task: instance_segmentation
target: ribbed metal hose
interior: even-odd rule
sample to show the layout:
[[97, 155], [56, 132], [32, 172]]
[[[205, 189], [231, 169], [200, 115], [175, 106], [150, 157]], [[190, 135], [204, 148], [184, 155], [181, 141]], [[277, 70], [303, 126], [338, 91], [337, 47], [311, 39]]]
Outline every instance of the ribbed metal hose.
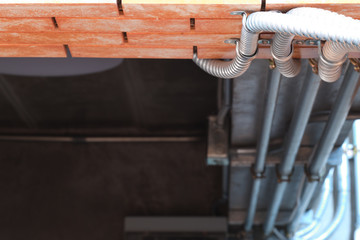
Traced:
[[[244, 73], [249, 66], [251, 61], [256, 53], [258, 34], [263, 31], [272, 32], [277, 33], [272, 44], [272, 52], [280, 72], [285, 76], [292, 77], [298, 73], [299, 69], [298, 64], [291, 56], [291, 41], [295, 35], [311, 38], [330, 41], [341, 44], [347, 49], [346, 53], [354, 50], [359, 51], [360, 47], [360, 31], [356, 31], [360, 28], [360, 21], [336, 13], [321, 9], [301, 7], [290, 10], [286, 15], [278, 12], [257, 12], [248, 16], [242, 31], [241, 41], [236, 52], [236, 58], [230, 62], [226, 62], [215, 60], [198, 59], [196, 54], [194, 54], [194, 62], [207, 72], [217, 77], [228, 78], [238, 77]], [[320, 59], [319, 70], [321, 78], [326, 81], [335, 81], [338, 77], [338, 72], [341, 67], [342, 62], [333, 62], [325, 56], [330, 55], [334, 55], [329, 51], [324, 49], [322, 58]], [[330, 75], [332, 72], [334, 76]]]
[[286, 33], [310, 38], [340, 42], [355, 45], [360, 45], [360, 31], [354, 30], [360, 28], [360, 21], [336, 13], [321, 9], [301, 7], [290, 10], [291, 14], [285, 14], [274, 12], [257, 12], [248, 16], [246, 23], [247, 29], [254, 32], [259, 32], [263, 31], [279, 33]]
[[295, 35], [284, 33], [277, 33], [274, 38], [273, 43], [271, 47], [271, 52], [274, 59], [277, 67], [282, 75], [289, 78], [294, 77], [299, 74], [299, 73], [301, 69], [301, 64], [300, 60], [296, 60], [292, 58], [293, 51], [292, 50], [292, 41], [295, 36]]
[[346, 59], [346, 55], [350, 52], [360, 52], [360, 46], [358, 46], [331, 41], [325, 42], [325, 44], [320, 54], [319, 67], [319, 75], [322, 80], [329, 82], [333, 82], [340, 78], [342, 70], [342, 66]]
[[238, 40], [236, 43], [236, 57], [231, 61], [212, 60], [206, 59], [200, 59], [197, 57], [197, 53], [194, 53], [193, 60], [198, 66], [206, 72], [214, 76], [222, 78], [233, 78], [237, 77], [241, 75], [249, 68], [250, 64], [254, 57], [257, 52], [257, 42], [259, 34], [250, 32], [244, 27], [241, 34], [240, 43]]

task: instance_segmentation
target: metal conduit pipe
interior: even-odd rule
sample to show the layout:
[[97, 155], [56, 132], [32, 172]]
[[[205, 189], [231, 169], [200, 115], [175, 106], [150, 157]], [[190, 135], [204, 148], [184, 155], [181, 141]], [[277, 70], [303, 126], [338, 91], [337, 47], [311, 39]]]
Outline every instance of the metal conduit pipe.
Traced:
[[218, 97], [222, 99], [222, 101], [221, 106], [218, 113], [217, 118], [217, 123], [219, 126], [223, 126], [225, 122], [226, 118], [227, 115], [231, 108], [231, 103], [232, 95], [231, 97], [232, 83], [232, 79], [221, 79], [222, 84], [221, 85], [222, 90], [222, 94], [218, 94], [221, 95]]
[[[240, 42], [237, 42], [236, 58], [230, 62], [226, 62], [218, 60], [198, 59], [196, 52], [193, 58], [195, 63], [208, 73], [217, 77], [228, 78], [238, 77], [245, 72], [256, 55], [258, 35], [263, 31], [277, 33], [272, 44], [272, 53], [274, 58], [280, 66], [279, 69], [282, 74], [290, 76], [295, 75], [298, 71], [298, 67], [292, 58], [291, 53], [287, 56], [288, 50], [292, 48], [290, 43], [294, 35], [301, 36], [317, 39], [341, 43], [345, 46], [353, 46], [352, 48], [358, 49], [360, 45], [360, 32], [353, 29], [360, 29], [360, 21], [336, 13], [321, 9], [301, 7], [290, 10], [288, 15], [277, 12], [257, 12], [243, 18], [243, 27]], [[334, 81], [335, 76], [325, 74], [330, 69], [334, 72], [341, 63], [334, 63], [326, 59], [326, 57], [321, 57], [322, 64], [319, 67], [322, 79], [326, 81]], [[326, 55], [326, 52], [320, 55]], [[281, 50], [283, 46], [284, 50]]]
[[235, 78], [243, 74], [249, 67], [251, 62], [255, 57], [258, 48], [257, 43], [259, 37], [259, 33], [255, 33], [248, 30], [245, 23], [246, 19], [246, 15], [244, 13], [243, 18], [243, 28], [242, 28], [240, 41], [235, 41], [236, 47], [236, 56], [233, 60], [229, 61], [225, 61], [204, 59], [199, 59], [196, 52], [194, 52], [193, 61], [202, 69], [209, 74], [221, 78]]
[[348, 174], [348, 161], [347, 157], [344, 153], [342, 159], [342, 164], [336, 168], [336, 173], [337, 179], [336, 183], [337, 191], [337, 199], [336, 208], [333, 219], [332, 220], [330, 224], [323, 233], [316, 237], [306, 238], [301, 239], [325, 240], [329, 238], [335, 231], [338, 227], [341, 221], [344, 216], [347, 204], [347, 201], [349, 193]]
[[303, 182], [305, 186], [300, 200], [300, 204], [295, 210], [295, 214], [293, 219], [289, 225], [288, 224], [287, 231], [289, 236], [293, 236], [295, 232], [301, 217], [304, 213], [305, 212], [308, 205], [312, 198], [312, 197], [317, 185], [317, 181], [311, 181], [313, 182], [307, 181], [307, 176], [303, 176], [302, 181]]
[[354, 71], [352, 67], [348, 67], [344, 77], [344, 79], [340, 89], [328, 121], [318, 143], [316, 145], [310, 157], [309, 166], [306, 170], [308, 176], [304, 176], [304, 180], [309, 180], [305, 187], [302, 199], [301, 204], [296, 211], [296, 215], [292, 221], [288, 226], [288, 230], [290, 234], [294, 233], [301, 217], [305, 211], [314, 192], [317, 182], [321, 177], [321, 171], [326, 163], [334, 146], [351, 106], [353, 100], [359, 87], [359, 72]]
[[[219, 109], [217, 117], [217, 126], [223, 128], [226, 121], [226, 118], [228, 114], [231, 109], [232, 91], [232, 79], [220, 79], [222, 78], [218, 79], [219, 84], [218, 85], [218, 105]], [[222, 167], [222, 197], [221, 201], [226, 201], [228, 198], [229, 175], [229, 167], [230, 166], [226, 165]]]
[[284, 145], [284, 152], [283, 159], [277, 169], [277, 174], [279, 177], [274, 194], [270, 203], [263, 229], [266, 236], [272, 233], [283, 196], [290, 179], [293, 169], [297, 153], [299, 149], [311, 112], [321, 81], [318, 75], [313, 73], [311, 69], [309, 69], [302, 87], [299, 98], [290, 126]]
[[311, 155], [309, 160], [310, 164], [308, 170], [308, 174], [312, 177], [318, 178], [321, 170], [326, 163], [326, 159], [329, 157], [332, 150], [338, 137], [342, 127], [345, 121], [351, 106], [356, 94], [359, 87], [359, 72], [355, 71], [350, 66], [346, 73], [342, 84], [327, 123], [320, 139], [318, 143], [315, 147]]
[[328, 175], [323, 184], [322, 189], [322, 195], [315, 213], [312, 223], [310, 224], [306, 227], [300, 230], [295, 233], [295, 239], [311, 239], [312, 236], [316, 233], [318, 229], [328, 204], [329, 197], [332, 189], [334, 168], [331, 168]]
[[356, 213], [355, 218], [355, 227], [353, 240], [360, 240], [360, 175], [359, 177], [360, 171], [360, 153], [358, 149], [359, 149], [360, 145], [360, 121], [356, 120], [354, 124], [353, 130], [353, 134], [354, 150], [356, 151], [354, 157], [354, 185], [355, 205], [355, 209]]
[[325, 81], [329, 82], [333, 82], [340, 78], [343, 63], [346, 61], [346, 55], [350, 52], [360, 52], [360, 46], [351, 45], [337, 42], [327, 41], [320, 53], [319, 66], [319, 74], [321, 78]]
[[276, 68], [271, 70], [264, 100], [264, 109], [263, 113], [261, 117], [261, 124], [258, 137], [256, 154], [255, 163], [252, 168], [252, 172], [254, 179], [250, 199], [247, 217], [245, 223], [245, 231], [250, 231], [252, 228], [257, 206], [258, 197], [260, 189], [261, 181], [264, 176], [266, 158], [267, 154], [271, 131], [271, 127], [273, 120], [276, 104], [280, 84], [281, 78], [281, 74]]
[[296, 60], [292, 58], [293, 52], [293, 47], [292, 42], [295, 35], [291, 34], [283, 33], [277, 33], [274, 37], [273, 42], [271, 46], [271, 53], [275, 61], [276, 65], [279, 69], [280, 73], [284, 76], [290, 78], [294, 77], [298, 75], [301, 69], [301, 63], [299, 59]]

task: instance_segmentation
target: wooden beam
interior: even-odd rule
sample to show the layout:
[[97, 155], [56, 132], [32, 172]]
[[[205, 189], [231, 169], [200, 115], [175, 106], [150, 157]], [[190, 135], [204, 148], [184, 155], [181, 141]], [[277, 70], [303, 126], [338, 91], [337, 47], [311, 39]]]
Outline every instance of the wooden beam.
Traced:
[[[203, 47], [199, 46], [197, 50], [199, 58], [208, 59], [233, 59], [236, 55], [235, 51], [235, 47], [218, 48], [214, 47]], [[314, 58], [318, 58], [318, 51], [317, 47], [303, 47], [295, 46], [294, 51], [293, 58], [304, 59]], [[265, 47], [260, 47], [256, 56], [257, 59], [271, 59], [272, 57], [269, 46]], [[348, 58], [360, 58], [360, 53], [350, 53]]]
[[242, 10], [251, 12], [256, 11], [260, 11], [261, 7], [261, 0], [244, 0], [240, 1], [236, 0], [122, 0], [122, 6], [124, 11], [124, 15], [128, 17], [143, 18], [238, 18], [238, 16], [229, 15], [233, 11]]
[[67, 57], [65, 49], [63, 45], [15, 45], [4, 44], [0, 45], [0, 57], [50, 57], [63, 58]]
[[[135, 46], [126, 44], [124, 45], [78, 45], [69, 45], [70, 52], [73, 57], [109, 58], [141, 58], [188, 59], [192, 59], [193, 53], [193, 48], [190, 46], [186, 47], [182, 46]], [[66, 57], [65, 49], [63, 45], [16, 45], [2, 44], [0, 47], [0, 57]], [[235, 49], [233, 46], [227, 47], [206, 47], [199, 46], [197, 50], [199, 58], [210, 59], [231, 59], [235, 57]], [[318, 58], [317, 47], [295, 47], [293, 57], [305, 59], [314, 58]], [[256, 59], [270, 59], [272, 58], [269, 47], [260, 47]], [[350, 53], [348, 58], [360, 58], [360, 53]]]
[[51, 18], [0, 18], [0, 32], [43, 32], [48, 31], [50, 32], [55, 30], [55, 26]]
[[145, 33], [185, 33], [189, 32], [204, 33], [235, 33], [240, 34], [241, 30], [241, 18], [225, 19], [204, 19], [198, 18], [194, 20], [194, 25], [192, 28], [190, 22], [191, 22], [190, 18], [176, 19], [138, 19], [122, 17], [116, 18], [56, 18], [57, 23], [60, 31], [79, 32], [102, 32], [106, 33], [113, 32], [122, 32]]
[[240, 34], [227, 34], [205, 33], [167, 33], [169, 34], [163, 33], [128, 33], [128, 40], [129, 44], [133, 45], [158, 46], [196, 46], [201, 45], [210, 46], [225, 47], [229, 44], [223, 43], [227, 39], [234, 38], [238, 38]]
[[0, 0], [0, 17], [97, 17], [101, 16], [104, 17], [115, 17], [119, 16], [119, 8], [118, 10], [117, 0]]
[[59, 30], [63, 31], [76, 32], [101, 32], [106, 33], [111, 32], [115, 33], [126, 32], [190, 32], [190, 19], [137, 19], [115, 18], [56, 18], [59, 28]]
[[84, 44], [91, 45], [91, 44], [98, 45], [120, 45], [124, 42], [122, 34], [108, 33], [86, 33], [64, 32], [51, 32], [29, 33], [8, 33], [0, 32], [0, 44], [35, 44], [33, 45], [42, 44], [76, 44], [80, 45]]
[[195, 32], [204, 33], [215, 33], [226, 34], [230, 33], [239, 34], [239, 38], [240, 36], [242, 24], [242, 18], [224, 19], [204, 19], [198, 18], [196, 19], [195, 20]]
[[132, 46], [74, 46], [70, 45], [70, 51], [73, 57], [81, 57], [104, 58], [161, 58], [170, 59], [174, 58], [181, 59], [191, 59], [193, 54], [193, 47], [154, 47]]

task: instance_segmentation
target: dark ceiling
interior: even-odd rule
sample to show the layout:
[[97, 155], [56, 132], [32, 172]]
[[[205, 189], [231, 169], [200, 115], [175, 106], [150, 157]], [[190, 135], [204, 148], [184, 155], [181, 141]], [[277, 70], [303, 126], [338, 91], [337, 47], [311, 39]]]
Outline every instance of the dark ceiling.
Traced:
[[209, 114], [216, 113], [216, 91], [217, 83], [216, 79], [206, 74], [188, 60], [130, 60], [125, 61], [116, 68], [103, 72], [89, 75], [69, 77], [22, 77], [3, 75], [0, 79], [0, 133], [15, 131], [34, 132], [43, 133], [53, 130], [71, 133], [71, 129], [80, 134], [126, 134], [134, 135], [171, 134], [176, 133], [180, 134], [205, 133], [205, 125]]
[[0, 78], [0, 135], [95, 136], [195, 136], [196, 140], [192, 142], [152, 143], [104, 143], [22, 142], [0, 141], [0, 239], [69, 240], [122, 239], [124, 218], [128, 216], [210, 216], [214, 214], [214, 207], [221, 196], [221, 170], [217, 167], [206, 167], [206, 145], [207, 117], [217, 112], [217, 80], [209, 76], [195, 66], [191, 61], [179, 60], [125, 60], [121, 65], [108, 71], [90, 75], [60, 78], [34, 77], [23, 77], [3, 75]]

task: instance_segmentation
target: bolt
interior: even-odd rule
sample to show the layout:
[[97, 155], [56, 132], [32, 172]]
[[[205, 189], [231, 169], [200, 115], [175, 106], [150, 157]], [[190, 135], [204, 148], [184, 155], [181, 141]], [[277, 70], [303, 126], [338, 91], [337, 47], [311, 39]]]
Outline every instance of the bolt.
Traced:
[[318, 63], [316, 59], [309, 59], [309, 63], [312, 68], [313, 73], [318, 74]]
[[269, 62], [269, 68], [272, 70], [276, 68], [276, 65], [273, 59], [270, 59]]
[[357, 59], [351, 58], [350, 61], [353, 66], [354, 66], [354, 70], [358, 72], [360, 72], [360, 63], [359, 59]]

